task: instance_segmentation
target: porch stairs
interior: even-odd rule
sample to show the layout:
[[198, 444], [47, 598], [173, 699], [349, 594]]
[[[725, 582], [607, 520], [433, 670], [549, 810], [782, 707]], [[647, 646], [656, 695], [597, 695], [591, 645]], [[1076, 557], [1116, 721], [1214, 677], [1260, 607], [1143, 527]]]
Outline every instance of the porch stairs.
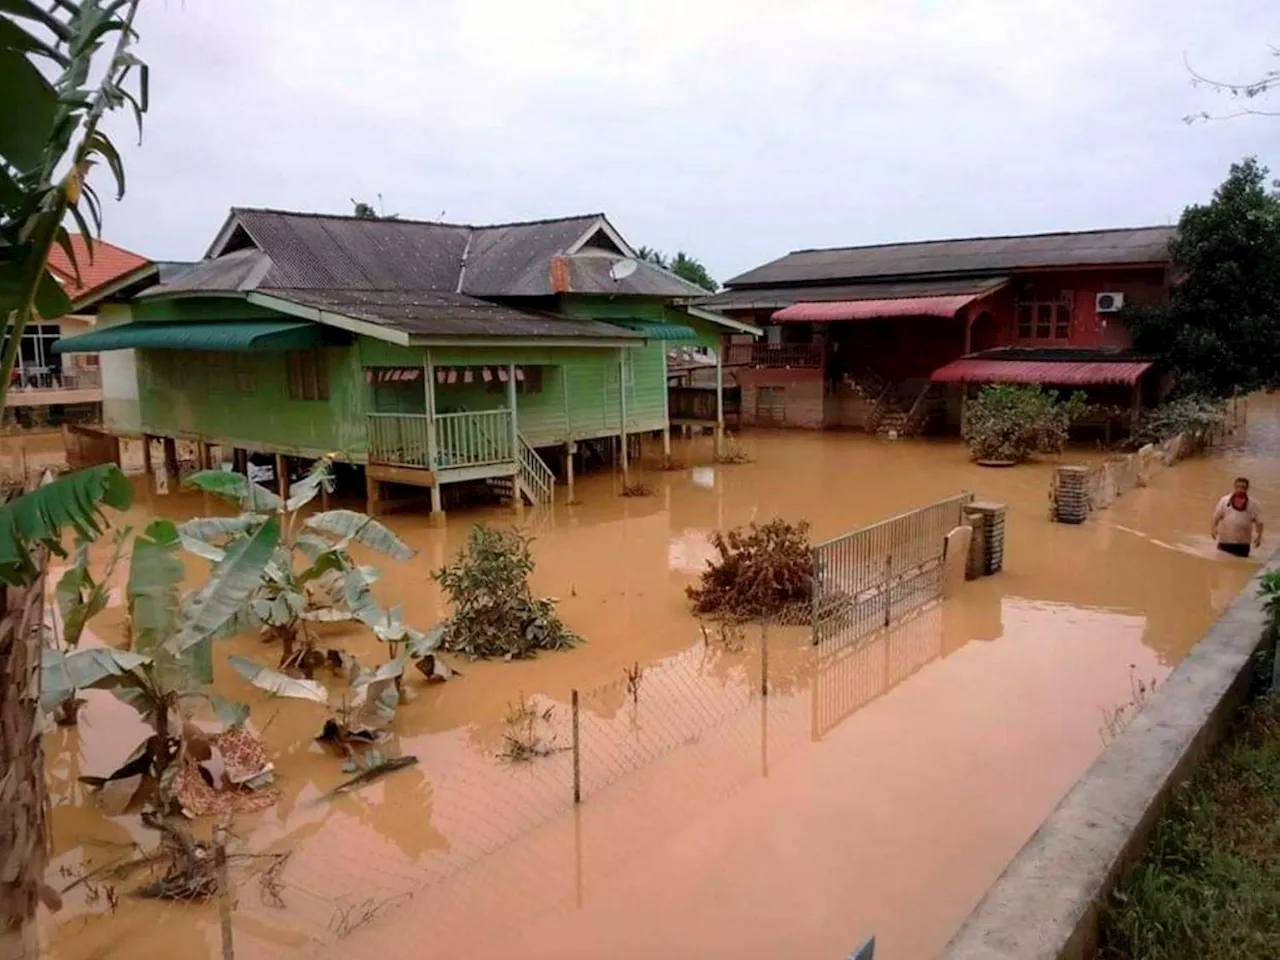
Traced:
[[881, 436], [905, 437], [918, 435], [924, 431], [934, 417], [940, 413], [943, 401], [942, 393], [932, 381], [920, 379], [911, 379], [886, 388], [879, 398], [868, 424], [869, 431]]
[[518, 435], [518, 445], [516, 469], [512, 474], [489, 477], [485, 481], [487, 486], [504, 498], [514, 502], [518, 496], [524, 502], [532, 506], [551, 504], [554, 498], [555, 478], [553, 471], [522, 436]]

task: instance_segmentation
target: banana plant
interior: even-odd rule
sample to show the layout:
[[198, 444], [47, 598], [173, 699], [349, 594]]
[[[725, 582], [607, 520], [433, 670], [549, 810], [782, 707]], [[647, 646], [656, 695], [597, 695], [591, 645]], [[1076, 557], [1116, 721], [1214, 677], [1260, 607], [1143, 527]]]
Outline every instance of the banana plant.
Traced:
[[184, 549], [211, 562], [217, 571], [237, 544], [255, 536], [265, 523], [276, 522], [282, 532], [271, 561], [262, 570], [260, 583], [226, 626], [234, 631], [259, 628], [266, 639], [281, 641], [280, 670], [297, 672], [308, 681], [314, 678], [316, 669], [330, 659], [341, 660], [337, 651], [327, 658], [314, 627], [319, 622], [358, 621], [368, 626], [389, 648], [391, 661], [403, 650], [418, 660], [433, 650], [431, 637], [405, 625], [399, 610], [384, 611], [373, 599], [370, 587], [379, 575], [374, 567], [358, 565], [349, 554], [354, 543], [396, 560], [406, 561], [416, 553], [384, 525], [362, 513], [344, 509], [309, 512], [305, 510], [322, 490], [333, 490], [331, 464], [322, 458], [302, 480], [296, 482], [287, 500], [240, 474], [221, 471], [202, 471], [186, 479], [188, 485], [225, 498], [242, 509], [238, 516], [196, 518], [177, 527]]
[[248, 709], [210, 694], [205, 687], [212, 681], [211, 644], [260, 581], [261, 571], [271, 560], [279, 538], [279, 524], [271, 518], [251, 536], [232, 546], [206, 585], [183, 596], [184, 569], [178, 528], [169, 520], [156, 520], [133, 540], [126, 591], [130, 641], [128, 650], [106, 647], [43, 651], [41, 708], [52, 710], [83, 689], [105, 689], [137, 711], [153, 732], [118, 771], [96, 783], [139, 773], [147, 774], [164, 799], [173, 764], [185, 748], [183, 730], [194, 700], [207, 702], [223, 722], [230, 725], [244, 721]]
[[[101, 575], [95, 576], [90, 563], [90, 541], [82, 540], [77, 542], [74, 562], [59, 579], [54, 591], [54, 595], [60, 617], [60, 631], [50, 631], [47, 641], [53, 650], [68, 651], [76, 649], [89, 620], [107, 607], [111, 592], [111, 581], [127, 546], [130, 529], [126, 527], [114, 535], [112, 552]], [[83, 703], [73, 688], [66, 698], [56, 705], [55, 720], [60, 726], [71, 726], [77, 724], [78, 710]]]

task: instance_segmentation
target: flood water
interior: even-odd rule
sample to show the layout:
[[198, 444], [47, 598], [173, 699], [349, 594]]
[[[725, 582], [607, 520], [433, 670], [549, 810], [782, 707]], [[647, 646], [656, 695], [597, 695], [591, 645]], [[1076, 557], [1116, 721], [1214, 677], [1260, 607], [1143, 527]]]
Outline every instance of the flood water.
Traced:
[[[1078, 528], [1048, 522], [1049, 462], [996, 471], [972, 466], [958, 442], [890, 441], [843, 433], [752, 432], [740, 439], [752, 463], [711, 467], [707, 438], [677, 446], [689, 469], [644, 474], [653, 496], [622, 499], [619, 479], [607, 473], [578, 478], [578, 505], [539, 510], [454, 511], [443, 528], [410, 514], [388, 520], [420, 554], [408, 564], [382, 563], [381, 601], [404, 603], [408, 620], [425, 629], [447, 612], [428, 574], [463, 544], [470, 522], [523, 523], [536, 534], [534, 590], [560, 598], [562, 618], [587, 641], [576, 649], [521, 663], [458, 664], [464, 674], [401, 709], [393, 749], [419, 757], [420, 764], [336, 801], [319, 798], [347, 776], [310, 742], [325, 715], [315, 704], [269, 700], [220, 666], [217, 687], [248, 702], [276, 767], [284, 798], [268, 812], [236, 819], [234, 851], [293, 851], [282, 876], [284, 908], [264, 905], [258, 883], [242, 871], [234, 914], [235, 956], [498, 958], [842, 958], [873, 933], [886, 960], [932, 957], [1102, 746], [1106, 712], [1129, 700], [1132, 682], [1165, 677], [1248, 580], [1257, 564], [1216, 554], [1208, 534], [1210, 510], [1238, 473], [1250, 476], [1264, 511], [1280, 500], [1280, 402], [1254, 398], [1247, 426], [1211, 455], [1177, 464]], [[810, 521], [818, 540], [963, 491], [1009, 505], [1004, 570], [895, 628], [854, 642], [813, 646], [806, 628], [703, 637], [683, 594], [710, 553], [709, 532], [776, 516]], [[137, 742], [135, 719], [109, 696], [91, 693], [78, 728], [49, 734], [55, 850], [49, 877], [56, 888], [156, 837], [132, 816], [104, 816], [74, 778], [109, 772]], [[110, 899], [80, 884], [45, 926], [52, 956], [154, 958], [218, 953], [216, 909]], [[519, 766], [501, 762], [507, 711], [523, 700], [538, 711], [550, 755]], [[211, 512], [199, 495], [143, 496], [124, 523]], [[579, 689], [583, 804], [573, 807], [568, 703]], [[115, 605], [94, 622], [98, 637], [119, 643], [123, 612]], [[222, 649], [269, 657], [255, 638], [240, 638]], [[374, 663], [373, 641], [334, 634]]]

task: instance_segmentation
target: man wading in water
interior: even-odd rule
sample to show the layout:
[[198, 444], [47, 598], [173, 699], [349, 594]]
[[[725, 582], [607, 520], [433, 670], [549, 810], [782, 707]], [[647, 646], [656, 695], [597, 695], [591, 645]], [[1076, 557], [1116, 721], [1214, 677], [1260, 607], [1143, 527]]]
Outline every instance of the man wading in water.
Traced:
[[1250, 485], [1248, 478], [1236, 478], [1233, 492], [1220, 500], [1213, 514], [1211, 533], [1216, 540], [1219, 550], [1238, 557], [1249, 557], [1251, 547], [1260, 547], [1263, 530], [1263, 526], [1256, 503], [1250, 500], [1248, 493]]

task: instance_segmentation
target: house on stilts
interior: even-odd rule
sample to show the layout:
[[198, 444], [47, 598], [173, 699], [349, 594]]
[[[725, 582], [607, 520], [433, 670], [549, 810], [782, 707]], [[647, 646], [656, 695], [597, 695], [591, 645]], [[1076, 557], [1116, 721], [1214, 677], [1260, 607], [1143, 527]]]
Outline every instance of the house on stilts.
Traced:
[[284, 479], [286, 458], [307, 460], [332, 453], [364, 470], [371, 513], [385, 503], [388, 484], [427, 489], [433, 511], [442, 511], [447, 486], [484, 480], [529, 503], [551, 502], [558, 477], [572, 486], [575, 460], [588, 447], [612, 447], [628, 470], [628, 438], [652, 432], [670, 440], [666, 355], [675, 344], [709, 347], [719, 356], [724, 332], [755, 333], [755, 327], [685, 303], [705, 291], [643, 260], [602, 214], [487, 226], [352, 217], [234, 208], [203, 259], [184, 273], [124, 301], [103, 301], [95, 331], [59, 341], [57, 350], [101, 355], [105, 429], [119, 436], [164, 441], [167, 462], [178, 439], [196, 443], [205, 462], [211, 447], [236, 451], [233, 460], [243, 470], [248, 454], [275, 454]]

